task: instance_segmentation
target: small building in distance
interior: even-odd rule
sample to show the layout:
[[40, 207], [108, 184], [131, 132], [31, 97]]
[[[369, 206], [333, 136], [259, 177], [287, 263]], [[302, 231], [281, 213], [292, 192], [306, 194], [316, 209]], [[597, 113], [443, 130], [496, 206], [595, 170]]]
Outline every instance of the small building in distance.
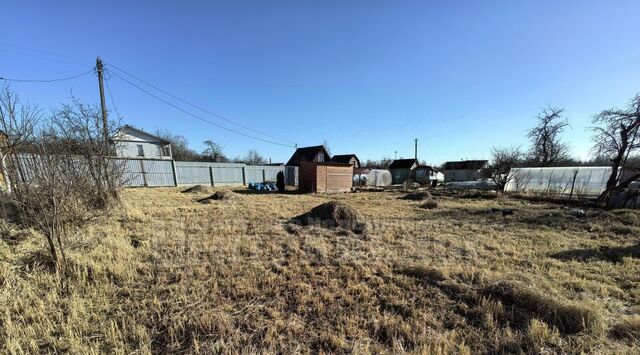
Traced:
[[475, 181], [487, 177], [485, 173], [488, 167], [488, 160], [464, 160], [462, 161], [454, 161], [446, 162], [443, 167], [444, 173], [444, 178], [445, 182], [454, 182]]
[[125, 125], [119, 129], [111, 140], [112, 143], [115, 148], [116, 156], [122, 158], [166, 159], [172, 159], [171, 142], [129, 125]]
[[418, 159], [396, 159], [390, 164], [388, 169], [391, 173], [392, 177], [392, 184], [403, 184], [406, 180], [415, 178], [415, 169], [418, 165]]
[[324, 146], [320, 145], [316, 146], [302, 147], [296, 149], [296, 150], [288, 161], [285, 165], [288, 166], [294, 166], [298, 167], [300, 164], [300, 162], [330, 162], [331, 158]]
[[416, 182], [422, 185], [427, 185], [435, 187], [437, 186], [438, 182], [444, 182], [444, 176], [441, 172], [434, 168], [430, 166], [425, 165], [421, 165], [415, 168], [415, 182]]
[[317, 162], [322, 163], [331, 161], [331, 157], [323, 145], [316, 146], [302, 147], [296, 149], [296, 150], [285, 165], [285, 181], [286, 185], [294, 186], [298, 186], [298, 171], [301, 162]]
[[347, 192], [351, 190], [353, 183], [353, 165], [329, 162], [317, 162], [301, 161], [298, 168], [299, 170], [299, 191], [304, 192], [319, 192], [324, 193]]
[[331, 162], [338, 163], [354, 165], [352, 166], [356, 169], [357, 169], [361, 167], [360, 161], [356, 155], [354, 154], [344, 154], [342, 155], [335, 155], [331, 158]]

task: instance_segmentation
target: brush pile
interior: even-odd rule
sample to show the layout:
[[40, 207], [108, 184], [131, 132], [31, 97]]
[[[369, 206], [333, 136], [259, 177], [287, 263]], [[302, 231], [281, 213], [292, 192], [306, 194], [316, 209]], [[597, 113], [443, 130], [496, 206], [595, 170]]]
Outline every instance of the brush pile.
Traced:
[[291, 222], [305, 226], [312, 225], [317, 225], [326, 228], [341, 228], [352, 231], [357, 234], [365, 233], [366, 228], [366, 224], [358, 212], [350, 206], [340, 202], [335, 201], [331, 201], [315, 207], [310, 211], [294, 218]]
[[221, 201], [236, 200], [240, 199], [239, 195], [231, 191], [228, 191], [224, 190], [222, 191], [218, 191], [213, 194], [212, 195], [202, 199], [198, 200], [198, 202], [203, 203], [213, 203], [217, 201]]

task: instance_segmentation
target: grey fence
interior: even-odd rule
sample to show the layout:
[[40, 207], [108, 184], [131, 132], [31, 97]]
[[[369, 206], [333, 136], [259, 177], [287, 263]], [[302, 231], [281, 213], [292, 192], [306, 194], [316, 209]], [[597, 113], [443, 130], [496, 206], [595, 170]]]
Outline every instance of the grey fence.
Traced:
[[[124, 186], [132, 187], [163, 187], [183, 185], [194, 185], [198, 184], [214, 186], [237, 185], [259, 182], [276, 181], [278, 172], [284, 172], [284, 166], [261, 165], [256, 166], [240, 163], [183, 162], [166, 159], [123, 159], [117, 158], [111, 160], [116, 164], [122, 164]], [[34, 174], [34, 169], [39, 169], [38, 159], [27, 155], [17, 156], [19, 175], [25, 182], [31, 180]]]
[[247, 165], [243, 163], [188, 162], [168, 160], [138, 159], [127, 159], [125, 167], [125, 177], [126, 185], [131, 187], [144, 186], [152, 187], [159, 186], [195, 185], [197, 184], [214, 186], [237, 185], [244, 185], [254, 182], [276, 181], [277, 172], [284, 172], [284, 166], [273, 166], [269, 165], [259, 166]]

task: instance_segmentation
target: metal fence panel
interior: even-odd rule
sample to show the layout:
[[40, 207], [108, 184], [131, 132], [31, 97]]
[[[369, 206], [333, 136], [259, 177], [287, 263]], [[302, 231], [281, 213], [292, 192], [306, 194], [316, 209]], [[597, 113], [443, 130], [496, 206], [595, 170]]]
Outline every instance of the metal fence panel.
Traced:
[[116, 159], [117, 162], [123, 164], [123, 185], [129, 187], [137, 187], [144, 186], [144, 180], [139, 160], [125, 159]]
[[212, 166], [211, 170], [213, 175], [214, 186], [217, 184], [221, 184], [225, 185], [228, 184], [237, 184], [241, 185], [244, 184], [243, 173], [243, 167], [216, 166]]
[[185, 162], [175, 161], [177, 179], [179, 185], [194, 185], [198, 184], [203, 185], [211, 185], [210, 165], [205, 163], [195, 162]]
[[153, 187], [170, 186], [174, 186], [175, 183], [173, 174], [172, 161], [170, 160], [142, 160], [143, 168], [143, 174], [145, 175], [147, 186]]
[[277, 180], [277, 174], [280, 172], [284, 172], [284, 166], [276, 166], [278, 167], [271, 166], [267, 166], [263, 168], [264, 172], [264, 175], [265, 181], [276, 182]]
[[257, 183], [264, 182], [263, 170], [261, 167], [255, 166], [248, 166], [244, 168], [245, 170], [245, 179], [247, 184], [250, 183]]

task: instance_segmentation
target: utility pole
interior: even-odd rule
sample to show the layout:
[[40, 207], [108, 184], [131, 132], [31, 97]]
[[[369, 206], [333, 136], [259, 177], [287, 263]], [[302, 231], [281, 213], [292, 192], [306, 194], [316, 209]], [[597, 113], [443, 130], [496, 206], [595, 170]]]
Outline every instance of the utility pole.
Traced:
[[418, 157], [418, 141], [417, 137], [414, 141], [414, 157], [417, 161]]
[[96, 63], [96, 68], [98, 76], [100, 97], [101, 105], [102, 116], [103, 126], [103, 136], [105, 145], [108, 146], [109, 144], [108, 121], [107, 116], [107, 112], [105, 99], [103, 77], [103, 64], [100, 58], [97, 56]]

